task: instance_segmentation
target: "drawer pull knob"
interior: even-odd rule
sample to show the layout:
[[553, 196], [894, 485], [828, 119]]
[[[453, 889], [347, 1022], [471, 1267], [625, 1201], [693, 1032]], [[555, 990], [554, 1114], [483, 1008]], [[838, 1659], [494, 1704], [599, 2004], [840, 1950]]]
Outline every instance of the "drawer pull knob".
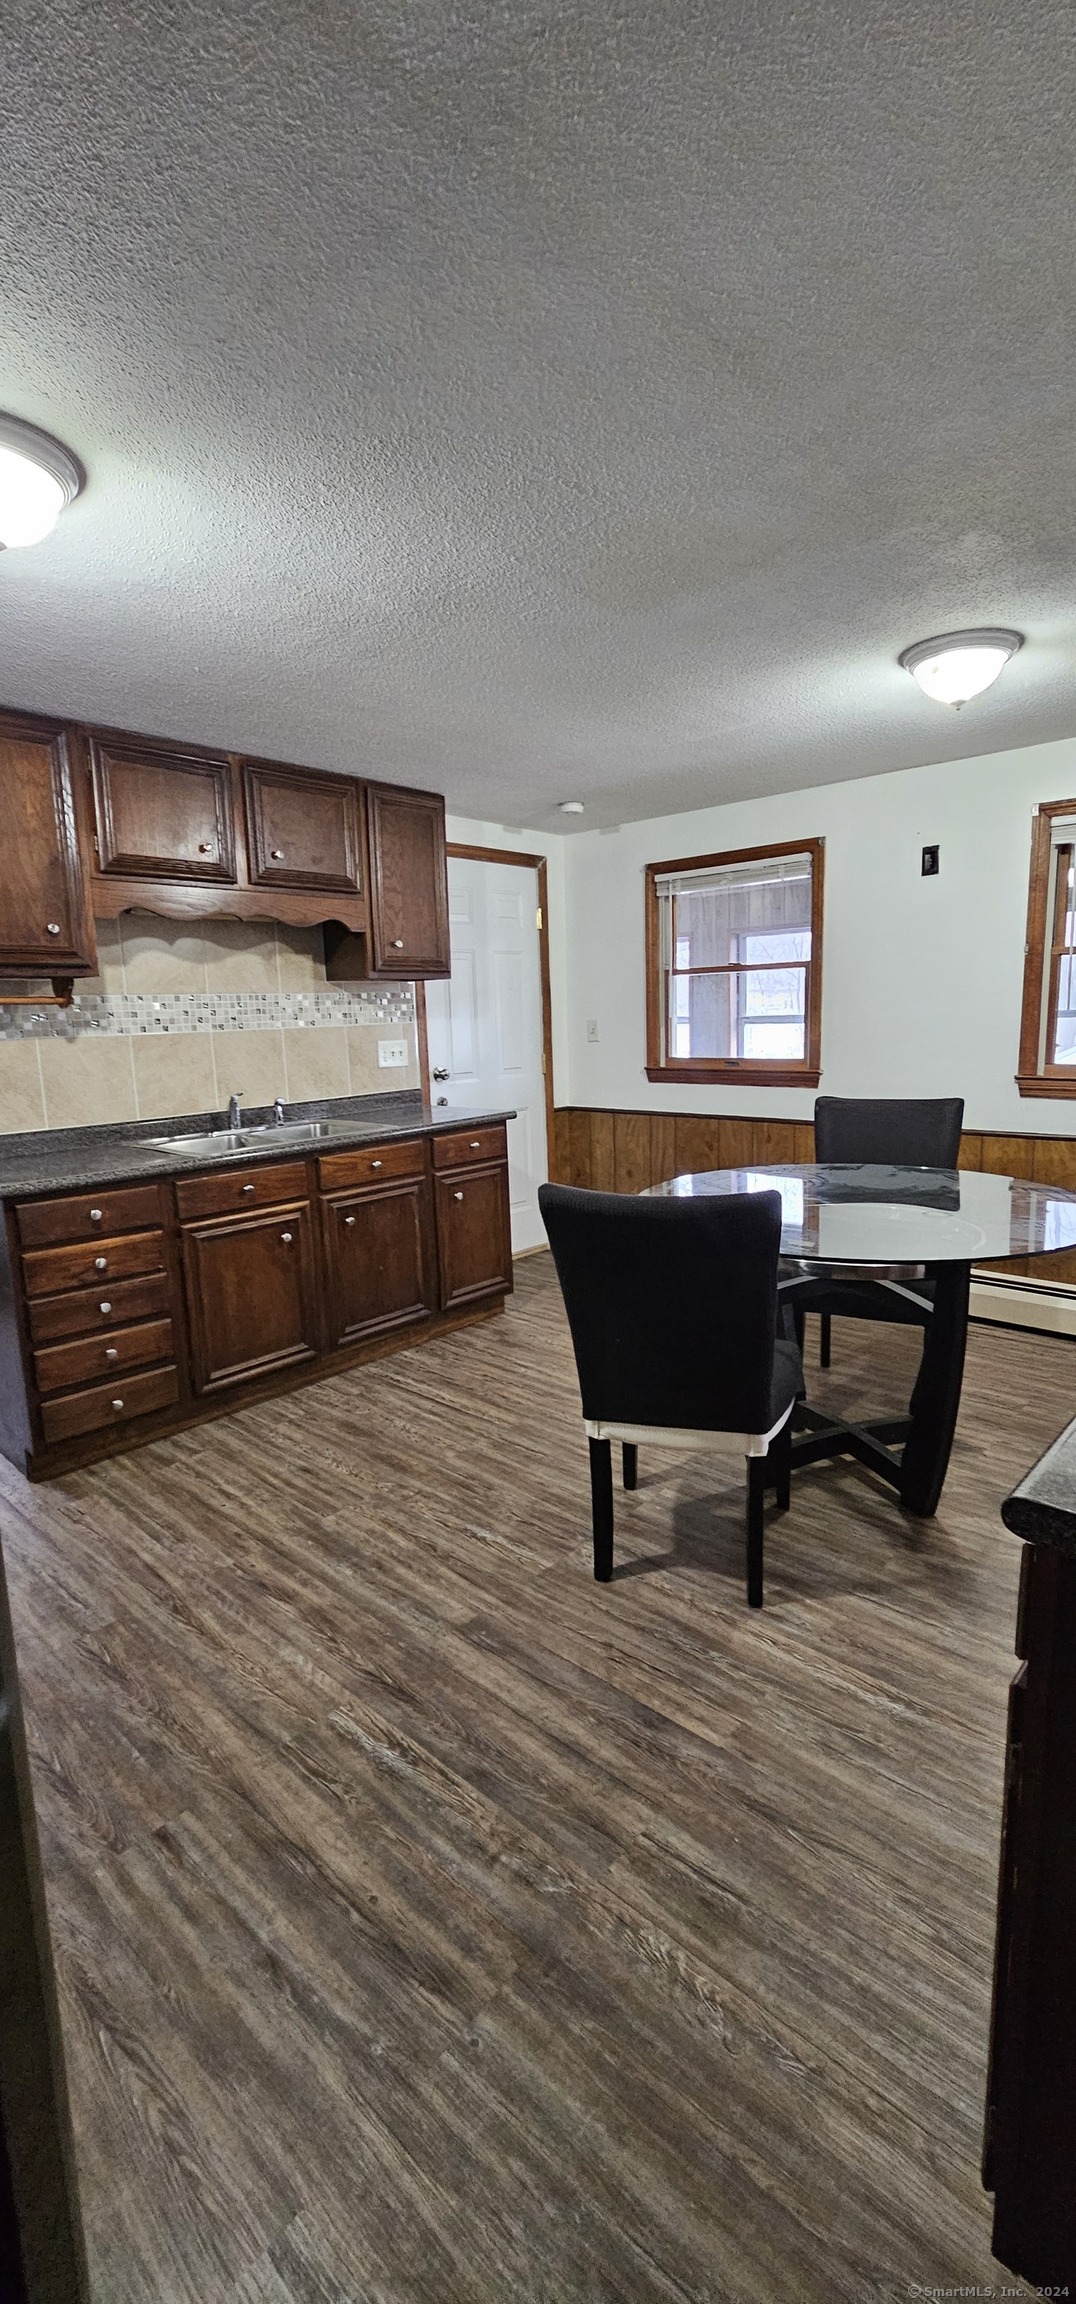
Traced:
[[383, 1163], [381, 1159], [376, 1159], [371, 1162], [371, 1169], [378, 1170], [382, 1167]]
[[470, 1149], [477, 1150], [481, 1148], [481, 1140], [471, 1140], [469, 1146]]
[[242, 1185], [241, 1189], [244, 1194], [253, 1194], [255, 1190], [255, 1185], [251, 1182], [247, 1182]]
[[283, 860], [284, 852], [281, 848], [272, 848], [271, 855], [272, 860]]
[[355, 1215], [351, 1214], [345, 1217], [344, 1222], [347, 1227], [352, 1227], [356, 1224], [356, 1219]]
[[281, 1239], [284, 1243], [288, 1244], [292, 1243], [293, 1235], [291, 1231], [283, 1231], [281, 1234]]
[[114, 1347], [107, 1347], [105, 1353], [105, 1358], [109, 1361], [115, 1361], [119, 1358], [118, 1348]]
[[105, 1300], [100, 1302], [99, 1308], [102, 1315], [107, 1316], [111, 1314], [112, 1306], [110, 1301]]
[[47, 931], [50, 936], [58, 936], [61, 932], [60, 924], [55, 922], [49, 922], [47, 925]]
[[124, 1402], [122, 1398], [113, 1398], [111, 1402], [111, 1406], [114, 1411], [122, 1411], [124, 1407]]
[[91, 1207], [89, 1212], [90, 1220], [95, 1223], [101, 1221], [103, 1216], [103, 1211], [99, 1208], [95, 1207]]
[[107, 1259], [103, 1256], [99, 1256], [94, 1259], [94, 1267], [96, 1271], [103, 1272], [107, 1270]]
[[454, 1197], [457, 1202], [462, 1202], [464, 1195], [462, 1190], [455, 1190]]
[[404, 941], [402, 937], [393, 938], [393, 949], [402, 950], [404, 946]]
[[204, 855], [211, 854], [214, 850], [211, 842], [203, 841], [198, 843], [198, 853]]

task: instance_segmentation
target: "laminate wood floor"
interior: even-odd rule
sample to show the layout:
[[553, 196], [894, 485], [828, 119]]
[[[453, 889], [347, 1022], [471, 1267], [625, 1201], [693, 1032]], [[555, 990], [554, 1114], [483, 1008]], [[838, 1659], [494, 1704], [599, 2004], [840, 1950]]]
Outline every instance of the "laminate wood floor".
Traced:
[[[31, 1740], [91, 2258], [98, 2304], [636, 2304], [826, 2304], [1001, 2281], [978, 2177], [1006, 1696], [1020, 1548], [999, 1525], [1000, 1498], [1074, 1409], [1076, 1349], [1064, 1341], [976, 1329], [951, 1477], [936, 1521], [917, 1525], [864, 1472], [820, 1466], [796, 1479], [792, 1511], [768, 1530], [766, 1611], [744, 1606], [741, 1462], [642, 1454], [638, 1494], [618, 1500], [618, 1576], [603, 1590], [591, 1582], [585, 1452], [565, 1326], [548, 1257], [524, 1262], [507, 1317], [34, 1490], [0, 1466], [0, 1506]], [[907, 1394], [916, 1338], [836, 1321], [833, 1369], [812, 1394], [878, 1410]]]

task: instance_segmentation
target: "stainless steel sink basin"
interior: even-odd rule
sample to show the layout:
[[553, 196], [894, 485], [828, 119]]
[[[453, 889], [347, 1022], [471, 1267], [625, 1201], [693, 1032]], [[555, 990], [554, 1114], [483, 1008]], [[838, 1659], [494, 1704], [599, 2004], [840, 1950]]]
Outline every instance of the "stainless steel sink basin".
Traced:
[[187, 1135], [175, 1135], [146, 1140], [151, 1147], [189, 1157], [258, 1152], [310, 1143], [333, 1135], [336, 1131], [330, 1122], [270, 1123], [237, 1130], [216, 1130]]

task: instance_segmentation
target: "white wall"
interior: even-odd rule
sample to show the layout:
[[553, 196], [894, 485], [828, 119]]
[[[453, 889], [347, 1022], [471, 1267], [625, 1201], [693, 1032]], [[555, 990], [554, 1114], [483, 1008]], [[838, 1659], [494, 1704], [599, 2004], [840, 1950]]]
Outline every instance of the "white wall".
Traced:
[[[564, 962], [566, 1050], [558, 1050], [558, 1101], [602, 1107], [810, 1118], [815, 1091], [651, 1085], [645, 1077], [643, 870], [648, 862], [819, 835], [826, 840], [821, 1091], [840, 1094], [921, 1095], [964, 1093], [969, 1128], [1071, 1135], [1071, 1107], [1049, 1100], [1020, 1098], [1016, 1086], [1031, 817], [1037, 802], [1076, 795], [1076, 738], [658, 819], [562, 839], [567, 945]], [[941, 848], [939, 877], [921, 877], [920, 848], [935, 841]], [[587, 1018], [598, 1022], [598, 1044], [586, 1040]]]
[[483, 822], [449, 814], [447, 818], [447, 838], [450, 843], [546, 856], [547, 863], [554, 1084], [554, 1098], [557, 1105], [569, 1103], [568, 1053], [571, 1037], [568, 988], [566, 973], [568, 938], [565, 905], [564, 852], [568, 844], [561, 835], [511, 829], [499, 824]]

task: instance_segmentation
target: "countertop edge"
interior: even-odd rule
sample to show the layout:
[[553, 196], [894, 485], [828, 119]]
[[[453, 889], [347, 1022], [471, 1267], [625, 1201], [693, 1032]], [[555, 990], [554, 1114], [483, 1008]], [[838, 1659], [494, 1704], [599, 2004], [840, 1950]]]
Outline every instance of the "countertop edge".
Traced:
[[1003, 1525], [1020, 1538], [1076, 1558], [1076, 1419], [1070, 1421], [1001, 1506]]

